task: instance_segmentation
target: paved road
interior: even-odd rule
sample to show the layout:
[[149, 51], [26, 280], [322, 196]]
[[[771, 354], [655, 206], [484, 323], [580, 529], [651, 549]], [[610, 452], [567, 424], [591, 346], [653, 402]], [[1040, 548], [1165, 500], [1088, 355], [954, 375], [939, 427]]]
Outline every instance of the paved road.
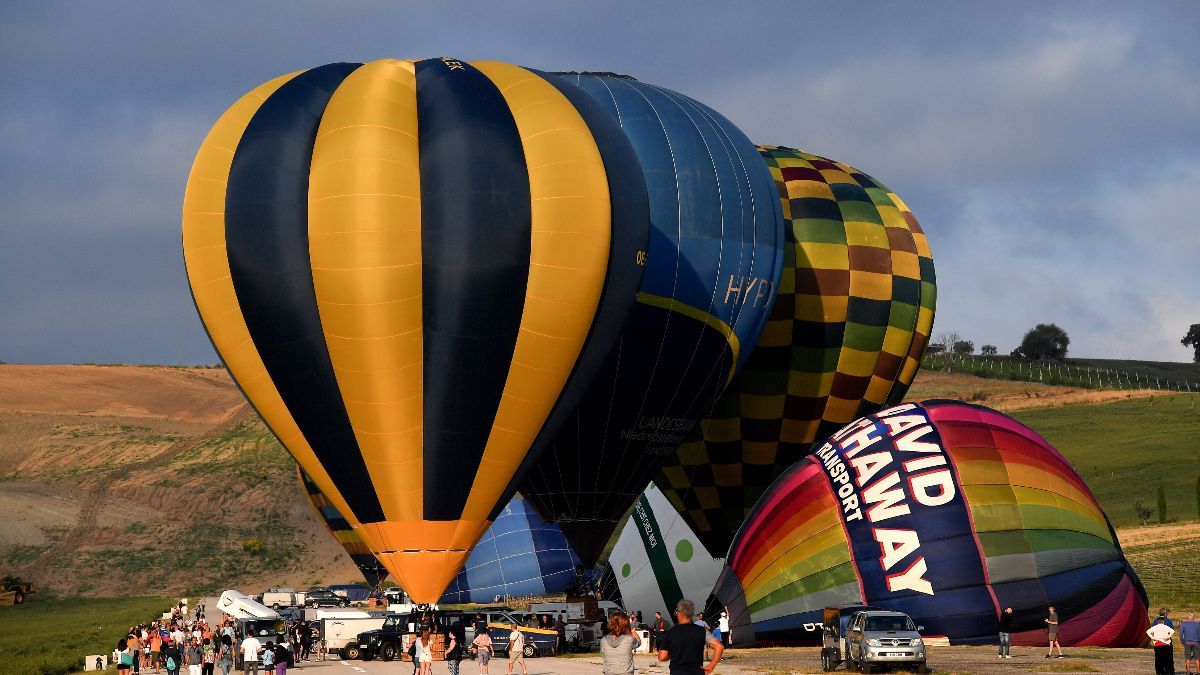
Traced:
[[[1047, 661], [1043, 657], [1044, 651], [1033, 648], [1014, 648], [1015, 658], [1007, 660], [998, 659], [994, 647], [930, 647], [931, 672], [946, 675], [1004, 675], [1045, 672], [1037, 670], [1048, 666], [1060, 670], [1088, 668], [1080, 672], [1114, 674], [1153, 673], [1153, 653], [1147, 649], [1113, 649], [1083, 648], [1066, 650], [1068, 658]], [[819, 673], [819, 650], [812, 648], [732, 650], [716, 671], [721, 675], [782, 675], [786, 673]], [[409, 675], [413, 672], [411, 663], [370, 661], [330, 661], [301, 663], [292, 671], [296, 675], [353, 675], [357, 673]], [[602, 671], [599, 656], [528, 659], [529, 675], [599, 675]], [[650, 656], [638, 655], [637, 670], [640, 675], [667, 675], [667, 668], [654, 662]], [[506, 659], [500, 658], [491, 662], [492, 675], [505, 675]], [[478, 675], [478, 669], [474, 662], [463, 661], [461, 675]], [[434, 662], [433, 675], [449, 675], [444, 662]], [[1182, 655], [1177, 655], [1177, 671], [1183, 672]]]

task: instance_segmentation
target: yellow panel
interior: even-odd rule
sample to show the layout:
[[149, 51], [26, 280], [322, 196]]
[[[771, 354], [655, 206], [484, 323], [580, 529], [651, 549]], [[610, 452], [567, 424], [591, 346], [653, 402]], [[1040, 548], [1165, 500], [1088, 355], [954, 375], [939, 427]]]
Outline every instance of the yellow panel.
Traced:
[[849, 294], [854, 297], [879, 300], [892, 300], [892, 278], [890, 274], [852, 270], [850, 277]]
[[848, 248], [845, 244], [805, 242], [797, 242], [797, 267], [824, 270], [842, 270], [849, 269]]
[[574, 366], [592, 323], [607, 270], [611, 231], [611, 211], [607, 177], [599, 151], [584, 120], [565, 97], [551, 84], [523, 68], [496, 62], [472, 63], [497, 86], [511, 109], [522, 141], [530, 183], [532, 240], [527, 292], [517, 342], [496, 417], [463, 514], [466, 519], [483, 519], [499, 499], [545, 421]]
[[225, 191], [235, 150], [252, 116], [269, 96], [299, 73], [291, 73], [265, 83], [245, 95], [226, 111], [209, 132], [197, 153], [184, 196], [182, 219], [184, 259], [189, 282], [198, 311], [219, 355], [246, 396], [266, 423], [335, 507], [354, 525], [357, 521], [344, 498], [337, 490], [305, 439], [274, 386], [254, 345], [242, 315], [231, 278], [225, 238]]
[[314, 144], [309, 186], [309, 237], [314, 286], [326, 344], [350, 422], [387, 521], [418, 521], [422, 520], [423, 362], [420, 179], [417, 131], [415, 70], [412, 62], [386, 59], [365, 64], [348, 76], [334, 92], [323, 115]]
[[878, 352], [864, 351], [847, 347], [843, 347], [840, 354], [837, 368], [839, 372], [856, 377], [865, 377], [873, 374], [878, 357]]
[[[794, 305], [793, 312], [796, 319], [819, 322], [834, 323], [845, 321], [848, 311], [848, 295], [821, 295], [795, 294], [794, 299]], [[792, 338], [790, 324], [788, 338]]]
[[873, 246], [879, 248], [890, 249], [890, 243], [887, 236], [885, 227], [874, 223], [858, 221], [845, 221], [845, 227], [848, 245]]
[[744, 582], [747, 589], [747, 603], [753, 603], [769, 593], [796, 581], [850, 561], [849, 545], [842, 527], [836, 522], [806, 539], [782, 551], [775, 547], [766, 555], [771, 558], [770, 568], [760, 570], [753, 579]]
[[788, 198], [823, 198], [832, 201], [836, 199], [831, 189], [827, 183], [809, 180], [794, 180], [786, 182], [787, 194]]

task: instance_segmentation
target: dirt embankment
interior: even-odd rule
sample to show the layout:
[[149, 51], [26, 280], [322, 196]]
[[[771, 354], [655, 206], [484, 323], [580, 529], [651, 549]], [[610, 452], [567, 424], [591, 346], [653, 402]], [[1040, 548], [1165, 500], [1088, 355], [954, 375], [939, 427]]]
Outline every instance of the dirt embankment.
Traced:
[[[134, 582], [145, 592], [183, 592], [220, 583], [256, 585], [354, 581], [358, 573], [305, 501], [288, 457], [257, 419], [223, 369], [118, 366], [46, 366], [0, 365], [0, 564], [0, 571], [20, 573], [65, 594], [105, 595], [122, 591]], [[247, 541], [260, 541], [265, 551], [252, 557], [242, 549]]]
[[909, 390], [906, 400], [953, 399], [977, 403], [1005, 412], [1035, 408], [1056, 407], [1078, 404], [1093, 404], [1171, 394], [1176, 392], [1153, 390], [1097, 390], [1037, 383], [984, 378], [964, 374], [922, 370]]

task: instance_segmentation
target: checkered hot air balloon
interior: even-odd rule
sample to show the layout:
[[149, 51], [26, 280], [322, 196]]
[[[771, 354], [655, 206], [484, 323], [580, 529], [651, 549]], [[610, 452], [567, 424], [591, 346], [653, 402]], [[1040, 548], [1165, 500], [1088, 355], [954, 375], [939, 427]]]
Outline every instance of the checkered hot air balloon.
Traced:
[[744, 368], [711, 410], [664, 465], [655, 481], [713, 555], [723, 555], [754, 502], [781, 472], [808, 453], [814, 442], [854, 419], [902, 400], [918, 369], [932, 328], [936, 293], [933, 260], [923, 231], [906, 204], [881, 182], [845, 164], [790, 148], [763, 146], [759, 150], [773, 176], [782, 208], [785, 258], [779, 290], [770, 318]]
[[1145, 642], [1148, 597], [1124, 556], [1114, 530], [1090, 490], [1065, 457], [1029, 428], [994, 410], [953, 400], [903, 404], [858, 420], [834, 434], [811, 455], [785, 472], [763, 495], [735, 537], [715, 593], [729, 611], [737, 643], [820, 643], [823, 607], [856, 603], [907, 612], [928, 636], [943, 636], [956, 644], [994, 643], [999, 612], [1013, 607], [1013, 644], [1044, 645], [1047, 608], [1054, 605], [1060, 618], [1061, 644], [1135, 647]]

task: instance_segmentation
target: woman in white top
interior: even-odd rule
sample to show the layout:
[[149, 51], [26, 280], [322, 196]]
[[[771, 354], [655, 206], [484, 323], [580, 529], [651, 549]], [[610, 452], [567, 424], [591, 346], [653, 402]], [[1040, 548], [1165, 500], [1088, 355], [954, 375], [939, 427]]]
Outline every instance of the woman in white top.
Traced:
[[419, 665], [419, 675], [430, 675], [431, 670], [433, 642], [430, 630], [427, 628], [421, 630], [419, 638], [416, 643], [416, 659]]

